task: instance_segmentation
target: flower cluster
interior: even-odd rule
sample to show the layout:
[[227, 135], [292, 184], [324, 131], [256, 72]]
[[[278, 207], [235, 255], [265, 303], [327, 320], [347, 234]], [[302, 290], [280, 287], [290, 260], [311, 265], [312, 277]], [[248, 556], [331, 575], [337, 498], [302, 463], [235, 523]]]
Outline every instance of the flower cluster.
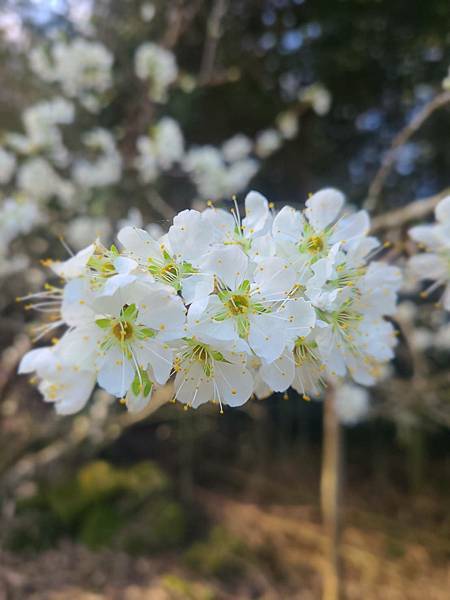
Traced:
[[255, 393], [260, 396], [293, 387], [306, 398], [319, 394], [327, 378], [349, 376], [362, 385], [373, 385], [380, 372], [380, 366], [392, 357], [395, 338], [393, 327], [384, 317], [394, 312], [401, 279], [398, 269], [380, 262], [368, 262], [380, 246], [375, 238], [368, 236], [369, 218], [365, 211], [343, 215], [344, 196], [335, 189], [323, 189], [310, 197], [303, 212], [287, 206], [277, 213], [261, 194], [251, 191], [245, 199], [245, 217], [241, 219], [236, 202], [232, 213], [211, 206], [202, 212], [187, 209], [176, 216], [168, 232], [158, 239], [142, 229], [126, 225], [118, 234], [120, 249], [113, 245], [108, 249], [97, 241], [64, 262], [48, 262], [51, 268], [64, 282], [63, 289], [51, 285], [35, 296], [35, 307], [52, 318], [41, 327], [38, 338], [67, 325], [67, 331], [51, 346], [32, 350], [21, 360], [20, 373], [37, 372], [41, 394], [61, 413], [73, 413], [85, 405], [96, 383], [125, 402], [130, 410], [140, 410], [149, 402], [154, 385], [163, 385], [174, 373], [175, 399], [194, 408], [210, 401], [221, 405], [240, 406]]
[[410, 237], [420, 245], [425, 251], [414, 256], [409, 260], [409, 269], [414, 278], [423, 281], [427, 280], [434, 282], [421, 295], [426, 298], [431, 292], [440, 287], [444, 287], [444, 292], [442, 298], [442, 303], [445, 309], [450, 311], [450, 196], [447, 196], [438, 203], [435, 210], [436, 223], [415, 226], [409, 230]]
[[101, 107], [100, 97], [112, 86], [112, 78], [113, 56], [102, 44], [78, 37], [69, 42], [59, 41], [52, 45], [48, 51], [43, 47], [33, 48], [30, 57], [30, 64], [33, 71], [44, 81], [59, 84], [64, 94], [71, 98], [77, 98], [85, 108], [96, 113]]

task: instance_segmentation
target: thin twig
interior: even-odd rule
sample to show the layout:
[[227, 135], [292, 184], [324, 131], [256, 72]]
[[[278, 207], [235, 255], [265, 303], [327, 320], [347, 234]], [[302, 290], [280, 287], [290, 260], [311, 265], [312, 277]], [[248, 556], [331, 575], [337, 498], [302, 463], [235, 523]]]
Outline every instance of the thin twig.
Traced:
[[394, 229], [399, 228], [413, 221], [422, 219], [434, 210], [439, 201], [450, 194], [450, 188], [447, 188], [435, 195], [414, 201], [404, 207], [390, 211], [374, 218], [372, 222], [371, 232], [374, 233], [383, 230]]
[[[75, 420], [73, 424], [72, 429], [64, 439], [59, 438], [33, 454], [28, 454], [13, 465], [2, 477], [1, 487], [3, 491], [10, 491], [15, 489], [21, 482], [34, 476], [61, 458], [70, 456], [90, 439], [95, 431], [97, 438], [94, 445], [97, 449], [101, 446], [117, 438], [123, 430], [147, 418], [172, 399], [173, 389], [170, 383], [155, 391], [148, 406], [144, 411], [137, 413], [126, 413], [115, 416], [111, 416], [106, 412], [104, 423], [99, 423], [94, 421], [90, 422], [88, 427], [78, 428]], [[98, 430], [102, 431], [99, 439]]]
[[218, 46], [222, 32], [221, 23], [226, 11], [227, 1], [225, 0], [215, 0], [209, 17], [207, 23], [207, 33], [203, 53], [200, 72], [199, 80], [201, 84], [207, 84], [210, 80], [212, 78]]
[[383, 158], [382, 163], [373, 180], [369, 187], [367, 197], [364, 206], [367, 210], [374, 210], [376, 206], [385, 181], [391, 170], [396, 160], [398, 151], [418, 130], [429, 117], [438, 109], [450, 102], [450, 91], [446, 91], [439, 94], [422, 108], [408, 125], [397, 134], [393, 140], [389, 149]]

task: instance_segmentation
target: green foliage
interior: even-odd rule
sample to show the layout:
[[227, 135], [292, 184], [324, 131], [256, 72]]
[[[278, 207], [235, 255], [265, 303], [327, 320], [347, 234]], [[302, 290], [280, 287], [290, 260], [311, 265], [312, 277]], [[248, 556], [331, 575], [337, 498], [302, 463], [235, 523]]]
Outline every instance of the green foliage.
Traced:
[[138, 516], [136, 520], [127, 527], [123, 532], [120, 545], [128, 552], [132, 554], [143, 554], [156, 551], [161, 548], [168, 549], [179, 547], [185, 541], [187, 526], [187, 518], [180, 504], [174, 501], [170, 501], [165, 498], [147, 505]]
[[213, 600], [217, 597], [214, 591], [204, 584], [194, 583], [186, 580], [176, 575], [171, 574], [164, 577], [162, 581], [164, 588], [168, 593], [171, 600]]
[[244, 567], [244, 559], [246, 552], [245, 547], [241, 540], [235, 537], [226, 530], [220, 527], [214, 527], [205, 541], [194, 543], [185, 554], [185, 559], [188, 566], [203, 576], [214, 576], [222, 578], [228, 578], [242, 574]]
[[76, 473], [75, 477], [57, 485], [41, 484], [38, 494], [18, 504], [18, 515], [7, 534], [7, 546], [15, 551], [46, 548], [52, 546], [61, 536], [69, 536], [95, 549], [110, 546], [136, 553], [145, 553], [173, 547], [183, 543], [186, 535], [186, 516], [181, 506], [172, 497], [169, 478], [154, 464], [147, 461], [126, 469], [118, 468], [104, 461], [95, 461], [84, 466]]

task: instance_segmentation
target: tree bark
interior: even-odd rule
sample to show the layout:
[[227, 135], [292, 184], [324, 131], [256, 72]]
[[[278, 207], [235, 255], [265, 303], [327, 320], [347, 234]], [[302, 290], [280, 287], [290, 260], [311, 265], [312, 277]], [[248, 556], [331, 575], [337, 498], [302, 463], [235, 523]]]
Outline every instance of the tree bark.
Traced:
[[329, 385], [324, 401], [323, 424], [323, 450], [321, 480], [321, 507], [325, 538], [325, 555], [323, 575], [323, 600], [342, 600], [343, 596], [342, 587], [341, 568], [339, 552], [340, 540], [341, 459], [341, 431], [335, 405], [335, 389]]

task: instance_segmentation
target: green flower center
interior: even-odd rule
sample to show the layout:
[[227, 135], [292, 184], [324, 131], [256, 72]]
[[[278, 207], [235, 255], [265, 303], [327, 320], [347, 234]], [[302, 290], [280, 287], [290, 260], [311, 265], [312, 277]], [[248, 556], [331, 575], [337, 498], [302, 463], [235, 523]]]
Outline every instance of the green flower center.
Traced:
[[120, 320], [114, 324], [112, 328], [112, 332], [115, 337], [121, 342], [130, 339], [133, 335], [133, 325], [128, 321], [124, 321]]
[[324, 247], [324, 241], [322, 237], [317, 235], [313, 235], [308, 239], [306, 243], [307, 249], [311, 254], [315, 254], [323, 251]]
[[250, 300], [248, 296], [239, 294], [233, 294], [227, 302], [226, 305], [231, 315], [235, 316], [247, 313], [249, 309], [250, 305]]

